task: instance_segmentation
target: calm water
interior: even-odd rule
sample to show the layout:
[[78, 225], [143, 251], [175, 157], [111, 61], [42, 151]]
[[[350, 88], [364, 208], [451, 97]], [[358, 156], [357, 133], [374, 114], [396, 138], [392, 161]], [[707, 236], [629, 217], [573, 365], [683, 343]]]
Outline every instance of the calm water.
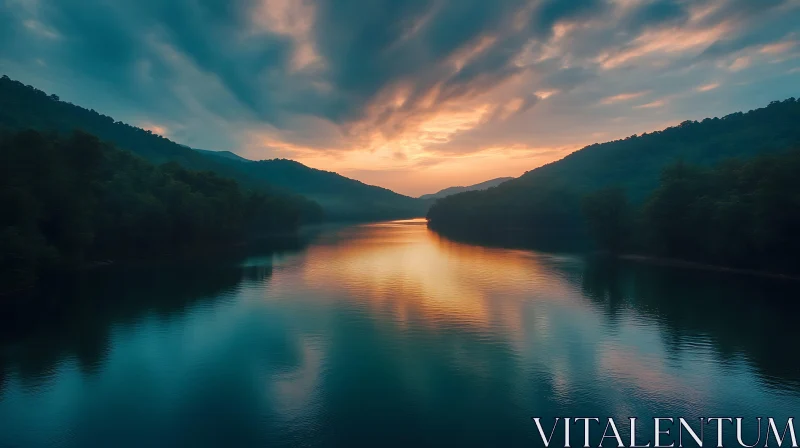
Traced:
[[541, 446], [532, 417], [764, 416], [787, 418], [800, 409], [800, 361], [798, 354], [797, 310], [790, 303], [800, 297], [798, 284], [632, 265], [603, 263], [572, 256], [470, 246], [448, 241], [427, 230], [422, 220], [333, 228], [308, 234], [296, 246], [249, 257], [173, 265], [100, 270], [56, 285], [34, 307], [6, 306], [0, 348], [0, 447], [325, 446], [359, 447], [414, 446]]

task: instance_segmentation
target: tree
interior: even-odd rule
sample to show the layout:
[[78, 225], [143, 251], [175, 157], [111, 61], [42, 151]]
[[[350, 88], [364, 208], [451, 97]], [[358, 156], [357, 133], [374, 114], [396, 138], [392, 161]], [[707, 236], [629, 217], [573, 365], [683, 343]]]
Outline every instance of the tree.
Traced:
[[245, 190], [235, 181], [213, 173], [187, 170], [176, 163], [155, 166], [130, 153], [115, 148], [84, 132], [76, 132], [68, 137], [28, 130], [13, 134], [0, 135], [0, 267], [0, 290], [13, 289], [32, 282], [43, 270], [70, 268], [89, 261], [159, 255], [209, 245], [242, 241], [257, 233], [294, 231], [300, 224], [304, 201], [285, 196]]
[[629, 246], [633, 229], [631, 208], [623, 189], [618, 187], [609, 187], [590, 194], [584, 198], [583, 207], [589, 231], [600, 249], [614, 253], [620, 253]]

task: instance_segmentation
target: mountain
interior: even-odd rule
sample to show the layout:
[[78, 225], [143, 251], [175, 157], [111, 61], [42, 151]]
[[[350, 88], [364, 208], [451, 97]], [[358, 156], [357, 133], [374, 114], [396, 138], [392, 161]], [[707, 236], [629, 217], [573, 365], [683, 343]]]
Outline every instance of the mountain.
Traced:
[[299, 163], [286, 160], [251, 161], [227, 152], [195, 150], [148, 131], [115, 120], [108, 116], [62, 101], [57, 97], [3, 76], [0, 80], [0, 130], [20, 130], [29, 128], [66, 134], [78, 128], [157, 164], [175, 162], [188, 169], [212, 171], [222, 176], [234, 179], [245, 187], [268, 191], [298, 194], [318, 202], [323, 208], [326, 218], [330, 220], [356, 220], [361, 221], [406, 218], [424, 216], [428, 202], [395, 193], [387, 189], [370, 185], [330, 172], [310, 168]]
[[707, 118], [701, 121], [688, 121], [661, 131], [636, 135], [620, 140], [588, 146], [560, 160], [530, 171], [519, 177], [487, 190], [461, 193], [436, 201], [427, 214], [430, 227], [446, 235], [503, 244], [520, 242], [529, 245], [553, 247], [582, 245], [586, 238], [586, 228], [580, 203], [586, 194], [611, 185], [620, 187], [634, 205], [640, 203], [659, 185], [661, 171], [678, 160], [703, 167], [711, 166], [730, 158], [748, 158], [761, 154], [775, 153], [800, 147], [800, 102], [790, 98], [746, 113], [738, 112], [719, 118]]
[[[250, 241], [270, 233], [291, 234], [309, 218], [304, 208], [310, 204], [306, 198], [242, 189], [237, 182], [207, 171], [201, 172], [187, 170], [172, 162], [156, 166], [127, 151], [120, 150], [92, 135], [77, 131], [69, 136], [27, 130], [0, 134], [0, 237], [0, 294], [33, 284], [38, 274], [50, 271], [79, 267], [92, 262], [189, 253]], [[318, 205], [311, 203], [317, 210], [317, 216], [322, 216]]]
[[389, 219], [398, 219], [424, 216], [429, 203], [422, 200], [401, 195], [385, 188], [370, 185], [345, 177], [333, 172], [311, 168], [298, 162], [286, 159], [275, 159], [256, 161], [247, 160], [228, 152], [219, 153], [211, 151], [211, 157], [217, 158], [218, 163], [235, 168], [239, 172], [261, 179], [265, 179], [274, 187], [302, 195], [320, 204], [329, 219], [363, 221]]
[[252, 161], [236, 154], [230, 151], [223, 151], [205, 150], [203, 149], [191, 148], [202, 154], [218, 157], [226, 158], [232, 160], [243, 161]]
[[605, 188], [592, 193], [582, 200], [585, 220], [596, 247], [608, 253], [623, 254], [635, 253], [662, 260], [678, 260], [781, 275], [797, 275], [800, 271], [800, 260], [797, 256], [800, 246], [800, 186], [797, 182], [797, 174], [800, 169], [800, 150], [795, 149], [743, 159], [727, 160], [712, 167], [701, 167], [678, 161], [663, 170], [659, 187], [642, 203], [632, 206], [620, 188]]
[[500, 177], [469, 186], [458, 186], [446, 188], [435, 193], [420, 196], [420, 199], [427, 200], [443, 198], [455, 194], [469, 191], [484, 190], [498, 185], [509, 180], [513, 179], [513, 177]]

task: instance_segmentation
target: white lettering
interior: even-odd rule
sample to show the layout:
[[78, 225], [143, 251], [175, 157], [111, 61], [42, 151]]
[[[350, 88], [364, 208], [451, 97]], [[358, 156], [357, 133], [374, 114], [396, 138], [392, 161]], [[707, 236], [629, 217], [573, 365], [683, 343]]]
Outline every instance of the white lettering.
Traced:
[[743, 442], [742, 433], [742, 417], [736, 418], [736, 422], [737, 440], [740, 446], [748, 448], [752, 448], [756, 446], [760, 442], [761, 422], [762, 418], [760, 417], [757, 418], [758, 424], [758, 438], [756, 442], [752, 445], [748, 445]]
[[[624, 448], [624, 444], [621, 438], [614, 422], [612, 418], [608, 418], [607, 424], [600, 441], [599, 446], [601, 448], [603, 447], [603, 443], [606, 438], [612, 438], [616, 439], [618, 448]], [[609, 427], [613, 430], [613, 435], [607, 435]]]
[[723, 448], [723, 426], [722, 424], [724, 419], [732, 423], [734, 419], [730, 418], [722, 418], [716, 417], [718, 418], [707, 418], [707, 422], [711, 422], [713, 420], [717, 420], [717, 448]]
[[694, 440], [698, 447], [702, 448], [704, 439], [704, 430], [703, 419], [704, 418], [700, 417], [700, 438], [698, 436], [686, 421], [685, 419], [679, 417], [679, 447], [683, 448], [682, 438], [683, 428], [687, 430]]
[[599, 423], [599, 418], [590, 418], [585, 417], [581, 418], [576, 418], [574, 419], [576, 423], [580, 420], [584, 420], [584, 448], [588, 448], [590, 447], [589, 442], [589, 436], [590, 438], [589, 429], [589, 420], [593, 420]]
[[660, 429], [660, 425], [661, 421], [668, 421], [672, 424], [674, 420], [671, 418], [659, 418], [654, 418], [655, 430], [655, 441], [654, 448], [670, 448], [674, 447], [674, 442], [669, 445], [660, 445], [660, 437], [662, 434], [669, 435], [670, 429], [663, 431]]
[[556, 418], [554, 423], [553, 428], [550, 433], [550, 437], [546, 439], [543, 429], [541, 425], [540, 418], [536, 417], [533, 419], [536, 425], [540, 435], [543, 441], [545, 448], [549, 447], [549, 446], [558, 423], [560, 419], [559, 417]]
[[779, 437], [777, 429], [773, 418], [768, 418], [768, 429], [764, 446], [768, 448], [769, 438], [769, 429], [771, 429], [773, 433], [778, 444], [778, 448], [782, 446], [783, 440], [786, 435], [787, 428], [789, 430], [792, 443], [792, 448], [797, 448], [798, 446], [796, 439], [795, 431], [793, 425], [793, 419], [791, 416], [788, 420], [783, 432]]

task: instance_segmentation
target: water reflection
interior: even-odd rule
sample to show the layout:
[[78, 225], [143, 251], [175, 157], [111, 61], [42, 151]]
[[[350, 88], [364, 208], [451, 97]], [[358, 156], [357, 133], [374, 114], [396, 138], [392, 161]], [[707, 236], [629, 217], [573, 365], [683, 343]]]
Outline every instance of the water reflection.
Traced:
[[661, 327], [663, 345], [676, 357], [683, 350], [696, 350], [704, 344], [712, 344], [718, 362], [723, 364], [743, 359], [754, 367], [763, 380], [779, 387], [800, 390], [800, 359], [786, 355], [785, 347], [796, 346], [800, 340], [800, 335], [790, 330], [800, 307], [797, 301], [800, 284], [793, 281], [766, 279], [713, 272], [663, 268], [609, 260], [591, 260], [586, 266], [583, 287], [586, 296], [599, 306], [612, 322], [624, 310], [634, 311], [642, 320], [652, 321]]
[[[83, 373], [90, 374], [100, 369], [109, 350], [110, 333], [114, 330], [135, 329], [138, 324], [149, 319], [167, 323], [186, 315], [187, 311], [203, 304], [235, 296], [238, 289], [249, 284], [261, 285], [272, 273], [271, 259], [288, 251], [295, 252], [313, 238], [313, 234], [302, 240], [284, 240], [277, 244], [271, 241], [263, 241], [245, 251], [225, 252], [215, 255], [223, 260], [205, 257], [188, 260], [143, 263], [109, 267], [51, 279], [44, 287], [26, 296], [9, 299], [0, 305], [0, 378], [6, 379], [9, 370], [15, 370], [23, 381], [34, 387], [49, 378], [64, 359], [73, 359]], [[263, 253], [263, 264], [240, 266], [239, 261], [253, 251]]]
[[781, 417], [798, 409], [800, 365], [775, 341], [798, 342], [789, 331], [797, 285], [516, 250], [467, 245], [446, 240], [427, 230], [421, 220], [322, 229], [305, 236], [300, 245], [208, 262], [102, 271], [53, 285], [59, 292], [43, 292], [37, 300], [4, 308], [0, 348], [0, 446], [426, 446], [531, 446], [538, 438], [529, 416], [627, 416], [719, 414]]

